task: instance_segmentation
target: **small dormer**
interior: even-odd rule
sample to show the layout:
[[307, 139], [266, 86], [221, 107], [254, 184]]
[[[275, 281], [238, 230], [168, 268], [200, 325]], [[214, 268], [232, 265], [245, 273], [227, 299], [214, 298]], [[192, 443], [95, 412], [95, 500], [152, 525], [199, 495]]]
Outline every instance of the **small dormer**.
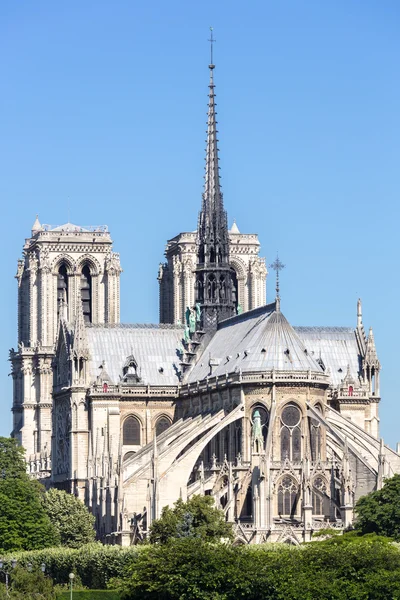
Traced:
[[138, 369], [138, 364], [136, 360], [132, 354], [126, 360], [123, 369], [122, 381], [127, 384], [135, 384], [140, 382], [141, 380]]

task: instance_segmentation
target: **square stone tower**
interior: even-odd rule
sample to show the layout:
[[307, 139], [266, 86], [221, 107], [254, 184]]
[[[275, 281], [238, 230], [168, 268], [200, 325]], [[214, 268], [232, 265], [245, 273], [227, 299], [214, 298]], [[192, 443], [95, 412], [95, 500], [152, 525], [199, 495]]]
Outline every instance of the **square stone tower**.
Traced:
[[58, 329], [58, 318], [61, 310], [71, 324], [75, 321], [78, 307], [81, 302], [85, 322], [97, 324], [106, 323], [118, 323], [120, 319], [120, 264], [119, 255], [113, 251], [111, 238], [106, 226], [94, 227], [80, 227], [70, 223], [60, 226], [41, 225], [37, 217], [30, 238], [26, 240], [23, 249], [23, 258], [18, 261], [17, 279], [18, 283], [18, 349], [10, 351], [13, 382], [13, 429], [12, 434], [25, 449], [31, 472], [41, 477], [49, 475], [51, 467], [51, 442], [52, 432], [51, 419], [53, 376], [52, 366]]

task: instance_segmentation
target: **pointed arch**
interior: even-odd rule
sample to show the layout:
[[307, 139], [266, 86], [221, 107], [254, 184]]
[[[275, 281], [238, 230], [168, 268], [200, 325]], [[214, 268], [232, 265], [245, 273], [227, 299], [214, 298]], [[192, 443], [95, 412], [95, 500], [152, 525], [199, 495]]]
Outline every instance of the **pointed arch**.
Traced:
[[137, 445], [141, 445], [141, 424], [139, 419], [136, 415], [130, 414], [125, 418], [123, 422], [122, 432], [123, 446], [129, 445], [130, 446]]
[[76, 270], [80, 273], [85, 265], [89, 266], [91, 277], [96, 276], [101, 274], [102, 270], [101, 266], [99, 262], [93, 255], [87, 253], [82, 256], [78, 259], [76, 266]]
[[53, 275], [57, 275], [60, 267], [64, 264], [66, 268], [68, 277], [69, 276], [73, 275], [76, 269], [76, 264], [72, 257], [67, 254], [59, 254], [53, 261], [51, 267], [51, 271]]
[[299, 491], [300, 489], [298, 484], [294, 478], [288, 474], [284, 474], [277, 483], [277, 509], [278, 515], [283, 517], [292, 518], [297, 514], [298, 510]]
[[295, 402], [291, 400], [282, 407], [280, 415], [280, 439], [281, 459], [282, 461], [287, 460], [297, 462], [301, 460], [302, 454], [301, 423], [303, 415], [301, 407]]
[[85, 323], [92, 323], [92, 278], [89, 265], [85, 263], [82, 268], [80, 278], [80, 291], [82, 306], [82, 310]]
[[172, 421], [170, 417], [164, 414], [162, 414], [157, 416], [155, 423], [155, 431], [157, 438], [172, 425]]

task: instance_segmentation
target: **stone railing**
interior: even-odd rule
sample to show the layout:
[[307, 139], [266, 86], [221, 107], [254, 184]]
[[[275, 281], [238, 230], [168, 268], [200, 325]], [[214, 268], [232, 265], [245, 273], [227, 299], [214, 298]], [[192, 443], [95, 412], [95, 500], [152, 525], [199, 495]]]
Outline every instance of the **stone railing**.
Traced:
[[214, 389], [226, 387], [233, 384], [260, 383], [271, 383], [298, 382], [314, 384], [317, 383], [328, 384], [330, 378], [329, 374], [312, 372], [313, 371], [281, 371], [271, 370], [267, 371], [244, 372], [240, 371], [218, 376], [210, 376], [200, 381], [183, 385], [180, 389], [180, 396], [186, 396], [196, 394]]
[[123, 396], [121, 397], [132, 396], [148, 397], [157, 396], [166, 396], [174, 398], [178, 396], [178, 386], [163, 386], [137, 385], [130, 386], [121, 384], [117, 385], [104, 383], [102, 384], [95, 384], [90, 387], [90, 395], [92, 396]]

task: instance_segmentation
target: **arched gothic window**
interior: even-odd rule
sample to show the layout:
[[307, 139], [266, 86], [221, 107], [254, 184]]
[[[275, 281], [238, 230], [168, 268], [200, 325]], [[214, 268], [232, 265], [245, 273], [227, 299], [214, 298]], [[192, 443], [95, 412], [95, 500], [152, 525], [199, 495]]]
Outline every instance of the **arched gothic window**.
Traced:
[[158, 436], [170, 427], [171, 423], [171, 421], [166, 417], [161, 417], [157, 420], [156, 425], [156, 436]]
[[123, 445], [140, 445], [141, 441], [140, 423], [137, 418], [133, 416], [128, 416], [125, 420], [123, 424]]
[[[311, 456], [313, 461], [318, 460], [321, 456], [321, 449], [322, 435], [320, 422], [316, 419], [310, 417], [309, 420], [310, 438]], [[318, 404], [314, 408], [321, 413], [321, 408]]]
[[236, 459], [240, 453], [241, 455], [242, 451], [242, 428], [240, 422], [238, 425], [237, 422], [234, 426], [235, 446], [234, 451], [234, 455]]
[[136, 452], [132, 451], [130, 451], [126, 453], [125, 454], [123, 458], [124, 463], [126, 461], [130, 458], [136, 454]]
[[298, 497], [298, 486], [292, 477], [288, 476], [284, 476], [281, 480], [279, 484], [278, 491], [278, 513], [280, 516], [293, 517], [296, 512]]
[[293, 404], [288, 404], [283, 410], [281, 416], [281, 461], [285, 460], [287, 458], [292, 461], [301, 461], [301, 429], [300, 425], [301, 421], [301, 413], [298, 407]]
[[313, 515], [324, 515], [324, 509], [326, 494], [326, 483], [322, 477], [316, 477], [313, 482], [312, 499]]
[[81, 283], [80, 287], [82, 303], [82, 307], [83, 311], [84, 321], [90, 323], [92, 322], [92, 280], [89, 267], [85, 265], [82, 270], [81, 277]]
[[232, 301], [236, 306], [238, 302], [239, 304], [238, 291], [238, 283], [237, 274], [234, 268], [230, 267], [230, 271], [232, 286]]
[[59, 268], [57, 278], [57, 316], [59, 313], [61, 301], [68, 302], [68, 277], [67, 270], [65, 264], [62, 264]]

